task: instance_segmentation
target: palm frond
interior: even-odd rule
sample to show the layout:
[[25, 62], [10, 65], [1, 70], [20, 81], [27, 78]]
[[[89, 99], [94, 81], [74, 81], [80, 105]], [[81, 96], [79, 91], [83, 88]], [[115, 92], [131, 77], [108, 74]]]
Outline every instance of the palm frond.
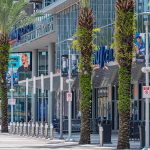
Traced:
[[30, 16], [28, 16], [26, 12], [24, 10], [27, 5], [28, 5], [29, 1], [27, 0], [19, 0], [14, 2], [14, 0], [0, 0], [0, 31], [7, 34], [13, 29], [11, 28], [17, 25], [18, 26], [23, 26], [30, 23], [34, 21], [36, 17], [38, 17], [42, 15], [41, 13], [39, 14], [40, 13]]
[[84, 7], [89, 7], [90, 5], [88, 4], [90, 4], [89, 0], [80, 0], [81, 6]]

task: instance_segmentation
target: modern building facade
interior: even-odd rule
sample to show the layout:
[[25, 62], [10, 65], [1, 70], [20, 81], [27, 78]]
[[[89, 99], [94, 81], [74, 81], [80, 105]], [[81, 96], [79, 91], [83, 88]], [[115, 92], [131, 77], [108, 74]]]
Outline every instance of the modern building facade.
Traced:
[[[14, 107], [14, 121], [25, 121], [25, 85], [25, 78], [33, 78], [34, 75], [40, 79], [41, 74], [45, 75], [45, 79], [52, 71], [57, 77], [57, 81], [54, 81], [55, 90], [53, 96], [53, 118], [59, 118], [60, 114], [60, 84], [59, 80], [61, 65], [61, 56], [68, 54], [69, 50], [67, 44], [67, 39], [73, 36], [76, 31], [79, 12], [79, 0], [42, 0], [38, 3], [33, 2], [33, 12], [40, 11], [46, 14], [38, 19], [33, 25], [33, 28], [30, 30], [18, 35], [18, 29], [15, 30], [16, 35], [15, 39], [17, 39], [12, 46], [11, 52], [14, 54], [23, 53], [29, 53], [30, 55], [32, 69], [27, 73], [21, 73], [24, 75], [20, 80], [19, 85], [16, 85], [15, 88], [14, 96], [16, 100], [16, 104]], [[118, 97], [117, 90], [118, 86], [117, 81], [118, 80], [117, 65], [109, 67], [109, 71], [100, 69], [93, 71], [93, 89], [91, 113], [91, 119], [97, 120], [100, 117], [104, 117], [112, 121], [112, 130], [118, 130], [118, 120], [117, 103]], [[99, 33], [96, 42], [99, 48], [104, 45], [110, 47], [113, 40], [114, 27], [113, 26], [115, 15], [115, 0], [91, 0], [90, 4], [93, 9], [94, 14], [95, 18], [94, 23], [94, 27], [101, 28], [101, 32]], [[35, 121], [41, 121], [41, 109], [45, 109], [44, 110], [44, 121], [48, 122], [49, 112], [49, 103], [50, 93], [49, 88], [45, 88], [44, 97], [44, 103], [43, 108], [41, 108], [42, 95], [40, 85], [36, 90], [36, 95], [34, 98], [33, 95], [32, 83], [29, 88], [28, 105], [28, 120], [32, 120], [33, 114], [34, 112], [36, 114]], [[133, 82], [133, 107], [134, 114], [136, 113], [136, 119], [134, 115], [134, 118], [136, 120], [142, 120], [144, 114], [141, 116], [142, 113], [144, 113], [144, 105], [142, 101], [141, 91], [143, 80], [139, 82], [143, 73], [137, 72], [139, 75]], [[72, 119], [78, 119], [80, 110], [79, 107], [79, 87], [78, 80], [75, 81], [72, 87], [73, 96], [72, 107]], [[64, 78], [64, 84], [63, 115], [66, 119], [68, 115], [68, 107], [66, 99], [66, 90], [67, 92], [66, 78]], [[141, 0], [137, 0], [136, 3], [136, 9], [138, 13], [144, 11], [149, 10], [146, 5], [149, 1]], [[141, 21], [140, 15], [138, 18], [138, 32], [144, 32], [143, 22], [144, 16]], [[77, 52], [71, 49], [71, 54], [77, 54]], [[50, 84], [45, 82], [49, 80], [45, 80], [44, 84]], [[35, 111], [33, 111], [34, 106], [35, 104]], [[138, 64], [135, 68], [139, 68]], [[8, 96], [10, 95], [8, 91]], [[23, 29], [19, 29], [22, 31]], [[95, 124], [97, 124], [96, 120]]]

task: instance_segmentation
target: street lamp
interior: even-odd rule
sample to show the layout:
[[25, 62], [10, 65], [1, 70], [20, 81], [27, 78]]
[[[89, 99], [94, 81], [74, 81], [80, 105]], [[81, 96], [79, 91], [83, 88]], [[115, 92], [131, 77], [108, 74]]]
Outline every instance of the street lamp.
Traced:
[[[69, 65], [68, 78], [67, 82], [69, 86], [68, 88], [68, 92], [71, 93], [72, 96], [71, 88], [71, 84], [73, 81], [71, 78], [71, 47], [70, 49], [73, 39], [71, 38], [69, 39], [67, 39], [67, 44], [69, 51]], [[72, 141], [71, 135], [72, 131], [72, 100], [69, 100], [68, 103], [68, 136], [67, 141]]]
[[42, 126], [44, 122], [44, 115], [43, 117], [44, 113], [44, 76], [45, 75], [41, 74], [41, 92], [42, 96], [41, 103], [41, 122]]
[[11, 121], [13, 124], [13, 119], [14, 121], [13, 116], [13, 103], [14, 99], [13, 101], [14, 97], [13, 96], [14, 88], [13, 83], [14, 85], [13, 80], [13, 65], [12, 63], [11, 76], [11, 90], [10, 88], [11, 96]]
[[[143, 73], [144, 72], [145, 74], [146, 86], [149, 86], [149, 74], [150, 70], [149, 63], [149, 42], [148, 44], [149, 40], [148, 25], [149, 25], [147, 20], [146, 22], [145, 20], [144, 25], [145, 25], [146, 39], [146, 51], [145, 60], [145, 64], [146, 66], [141, 69]], [[145, 148], [149, 148], [149, 141], [150, 137], [149, 132], [150, 131], [149, 128], [149, 98], [146, 98], [145, 101]], [[139, 15], [149, 15], [150, 13], [150, 12], [144, 12], [142, 13], [137, 14]]]
[[28, 87], [29, 89], [28, 81], [29, 83], [28, 78], [26, 78], [26, 126], [28, 122], [28, 91], [29, 93]]
[[34, 75], [33, 80], [33, 98], [34, 96], [33, 101], [33, 117], [32, 115], [33, 119], [33, 123], [35, 123], [35, 107], [36, 101], [35, 103], [36, 95], [36, 77]]
[[[144, 24], [145, 24], [146, 40], [146, 49], [145, 62], [146, 60], [145, 65], [147, 66], [142, 68], [142, 72], [144, 72], [146, 76], [145, 77], [146, 82], [146, 86], [149, 86], [149, 74], [150, 70], [149, 63], [149, 50], [148, 35], [149, 37], [148, 28], [148, 21], [145, 21]], [[149, 127], [149, 98], [146, 98], [145, 101], [145, 107], [146, 105], [145, 110], [145, 148], [148, 148], [149, 146], [149, 130], [150, 132]]]
[[59, 139], [64, 139], [63, 134], [63, 77], [60, 76], [60, 135]]

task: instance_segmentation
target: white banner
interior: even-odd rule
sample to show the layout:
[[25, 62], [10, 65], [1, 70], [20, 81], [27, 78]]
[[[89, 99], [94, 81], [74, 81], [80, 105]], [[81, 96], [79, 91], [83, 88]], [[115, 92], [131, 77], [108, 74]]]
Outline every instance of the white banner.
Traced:
[[150, 86], [143, 86], [143, 98], [150, 98]]

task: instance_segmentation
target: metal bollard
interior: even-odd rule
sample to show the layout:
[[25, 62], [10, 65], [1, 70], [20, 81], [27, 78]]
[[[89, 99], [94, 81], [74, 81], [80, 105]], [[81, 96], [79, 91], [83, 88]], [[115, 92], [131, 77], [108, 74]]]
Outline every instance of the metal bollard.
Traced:
[[17, 134], [19, 134], [19, 122], [17, 122], [16, 133]]
[[25, 136], [27, 133], [27, 125], [25, 121], [24, 124], [24, 128], [23, 135]]
[[45, 123], [45, 137], [47, 140], [48, 136], [48, 123]]
[[39, 135], [39, 125], [37, 121], [36, 123], [36, 137], [40, 136]]
[[32, 126], [32, 136], [36, 135], [35, 134], [35, 125], [33, 121]]
[[44, 135], [44, 127], [42, 123], [41, 122], [40, 127], [41, 134], [40, 134], [42, 138]]
[[15, 134], [16, 130], [16, 123], [14, 121], [13, 126], [13, 134]]
[[12, 134], [13, 130], [13, 125], [11, 121], [10, 124], [10, 128], [9, 133]]
[[14, 121], [12, 124], [12, 134], [14, 134]]
[[29, 137], [30, 135], [30, 122], [28, 122], [28, 133], [27, 131]]
[[103, 128], [100, 124], [99, 126], [99, 131], [100, 143], [101, 148], [103, 145]]
[[19, 130], [21, 136], [23, 133], [23, 125], [21, 121], [20, 124], [20, 132]]
[[52, 123], [50, 126], [50, 139], [53, 139], [54, 137], [54, 129]]

